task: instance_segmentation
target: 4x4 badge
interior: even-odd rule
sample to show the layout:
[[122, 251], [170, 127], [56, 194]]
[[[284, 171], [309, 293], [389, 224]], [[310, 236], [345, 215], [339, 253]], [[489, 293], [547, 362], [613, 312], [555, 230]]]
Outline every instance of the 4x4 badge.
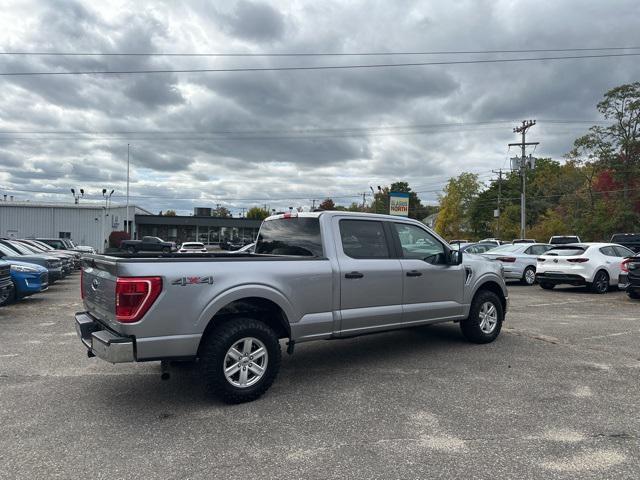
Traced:
[[206, 284], [213, 284], [213, 276], [207, 276], [199, 277], [183, 277], [173, 280], [171, 284], [174, 285], [185, 286], [189, 285]]

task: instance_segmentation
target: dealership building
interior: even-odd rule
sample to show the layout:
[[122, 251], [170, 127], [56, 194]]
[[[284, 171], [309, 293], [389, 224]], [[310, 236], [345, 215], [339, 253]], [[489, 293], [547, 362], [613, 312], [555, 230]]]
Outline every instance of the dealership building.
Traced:
[[205, 214], [211, 211], [195, 211], [196, 215], [180, 216], [152, 215], [149, 211], [133, 205], [129, 206], [129, 224], [125, 225], [127, 217], [127, 206], [113, 205], [108, 208], [98, 203], [44, 203], [25, 201], [0, 201], [0, 237], [13, 238], [70, 238], [78, 245], [86, 245], [94, 247], [98, 251], [104, 251], [111, 231], [131, 230], [132, 238], [142, 238], [142, 236], [156, 236], [168, 241], [179, 243], [186, 241], [200, 241], [209, 245], [216, 245], [225, 242], [236, 242], [249, 243], [256, 238], [261, 221], [242, 218], [216, 217]]

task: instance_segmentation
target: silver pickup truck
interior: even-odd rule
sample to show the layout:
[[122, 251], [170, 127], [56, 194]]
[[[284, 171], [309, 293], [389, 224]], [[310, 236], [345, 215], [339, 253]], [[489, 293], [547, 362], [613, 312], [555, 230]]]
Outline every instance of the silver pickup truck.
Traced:
[[324, 339], [336, 339], [400, 328], [444, 322], [459, 322], [464, 336], [473, 343], [488, 343], [498, 336], [506, 312], [508, 295], [499, 263], [452, 250], [445, 241], [418, 221], [399, 217], [333, 211], [278, 215], [267, 218], [260, 228], [254, 254], [187, 254], [87, 255], [83, 262], [81, 288], [85, 311], [75, 314], [77, 333], [91, 355], [112, 362], [157, 361], [196, 360], [207, 388], [225, 401], [235, 403], [256, 399], [270, 387], [278, 372], [281, 360], [280, 340], [287, 340], [287, 353], [293, 353], [295, 343]]

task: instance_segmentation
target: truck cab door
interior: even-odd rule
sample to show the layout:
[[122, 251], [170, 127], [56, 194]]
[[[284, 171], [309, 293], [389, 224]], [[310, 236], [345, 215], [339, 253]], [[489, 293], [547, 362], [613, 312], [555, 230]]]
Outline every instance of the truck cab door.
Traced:
[[416, 324], [439, 320], [461, 318], [463, 314], [463, 300], [465, 284], [465, 270], [463, 265], [450, 265], [449, 260], [449, 248], [427, 230], [410, 223], [390, 222], [392, 234], [400, 251], [400, 260], [403, 272], [403, 324]]
[[400, 261], [394, 257], [390, 239], [382, 221], [335, 217], [332, 224], [340, 273], [340, 312], [341, 320], [340, 335], [348, 335], [392, 328], [402, 323], [402, 272]]

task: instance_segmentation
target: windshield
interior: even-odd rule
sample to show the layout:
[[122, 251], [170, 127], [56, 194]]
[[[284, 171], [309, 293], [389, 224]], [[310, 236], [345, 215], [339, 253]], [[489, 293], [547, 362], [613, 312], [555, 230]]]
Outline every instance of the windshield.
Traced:
[[297, 217], [293, 218], [285, 218], [266, 221], [261, 226], [256, 244], [255, 253], [260, 254], [303, 256], [319, 257], [323, 256], [319, 219], [314, 217]]
[[21, 254], [30, 255], [34, 253], [33, 251], [20, 244], [16, 242], [10, 242], [11, 247], [21, 253]]
[[19, 256], [20, 254], [14, 250], [13, 250], [4, 244], [0, 243], [0, 251], [3, 255], [8, 256]]

